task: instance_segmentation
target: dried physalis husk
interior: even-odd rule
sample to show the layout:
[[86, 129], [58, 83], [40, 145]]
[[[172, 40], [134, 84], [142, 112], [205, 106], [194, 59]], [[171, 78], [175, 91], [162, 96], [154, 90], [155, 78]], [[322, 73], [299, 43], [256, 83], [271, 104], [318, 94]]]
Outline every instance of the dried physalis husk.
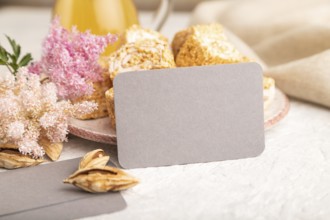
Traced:
[[41, 138], [39, 141], [40, 146], [42, 146], [45, 151], [46, 155], [53, 161], [54, 161], [58, 160], [61, 154], [63, 147], [63, 143], [59, 142], [58, 143], [54, 143], [50, 142], [47, 138]]
[[106, 166], [110, 158], [109, 156], [105, 154], [105, 152], [101, 149], [96, 149], [86, 154], [81, 160], [79, 165], [79, 169], [89, 168], [96, 167], [102, 167]]
[[4, 151], [0, 151], [0, 166], [1, 168], [10, 169], [14, 169], [26, 167], [33, 166], [37, 165], [45, 161], [41, 159], [34, 159], [29, 156], [25, 155], [22, 154], [17, 151], [11, 150], [2, 150]]
[[118, 191], [127, 189], [132, 187], [136, 185], [139, 181], [135, 178], [129, 175], [125, 172], [119, 169], [112, 167], [106, 166], [102, 168], [101, 167], [87, 168], [79, 170], [63, 181], [65, 183], [69, 183], [74, 185], [86, 191], [93, 193], [98, 193], [112, 191]]
[[18, 149], [19, 148], [18, 145], [10, 143], [1, 143], [0, 145], [0, 149]]

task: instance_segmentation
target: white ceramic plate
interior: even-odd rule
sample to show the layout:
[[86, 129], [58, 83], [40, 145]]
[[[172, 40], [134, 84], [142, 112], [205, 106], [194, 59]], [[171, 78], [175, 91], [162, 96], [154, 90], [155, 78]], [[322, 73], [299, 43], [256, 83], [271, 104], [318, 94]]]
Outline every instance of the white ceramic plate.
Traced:
[[290, 105], [289, 101], [287, 97], [281, 90], [277, 89], [276, 90], [274, 99], [268, 108], [265, 110], [264, 115], [264, 124], [265, 130], [266, 130], [272, 127], [285, 117], [289, 111]]
[[[115, 130], [111, 127], [109, 118], [105, 118], [90, 120], [81, 120], [71, 118], [69, 125], [69, 129], [70, 133], [79, 137], [89, 140], [104, 143], [113, 144], [115, 145], [117, 141], [116, 134]], [[269, 107], [265, 110], [264, 115], [264, 119], [265, 129], [269, 129], [276, 124], [282, 119], [286, 116], [289, 110], [289, 101], [286, 95], [278, 89], [276, 89], [275, 97], [273, 101]]]

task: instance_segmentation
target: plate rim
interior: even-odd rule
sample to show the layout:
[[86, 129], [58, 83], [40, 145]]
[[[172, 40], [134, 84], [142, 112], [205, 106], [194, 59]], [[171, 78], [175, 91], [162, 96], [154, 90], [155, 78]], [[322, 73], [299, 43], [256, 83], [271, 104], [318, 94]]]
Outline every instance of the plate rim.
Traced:
[[276, 116], [272, 118], [267, 120], [268, 121], [264, 121], [264, 125], [265, 131], [268, 130], [278, 124], [288, 113], [290, 109], [290, 102], [288, 97], [284, 92], [277, 88], [275, 88], [278, 93], [283, 97], [284, 101], [284, 106], [281, 110]]
[[[68, 128], [70, 134], [77, 136], [81, 138], [96, 142], [109, 144], [113, 145], [117, 145], [117, 139], [116, 135], [112, 134], [101, 133], [99, 132], [84, 128], [79, 127], [74, 125], [75, 124], [70, 123], [70, 119], [69, 121]], [[278, 124], [288, 113], [290, 109], [290, 103], [289, 99], [285, 93], [279, 89], [275, 88], [276, 90], [284, 100], [284, 106], [281, 110], [276, 116], [271, 118], [266, 121], [264, 121], [264, 130], [266, 131]], [[110, 120], [108, 117], [104, 117], [109, 120], [109, 127], [110, 125]]]
[[[117, 143], [117, 139], [116, 135], [110, 134], [101, 133], [96, 131], [91, 130], [78, 127], [73, 125], [69, 123], [68, 127], [70, 135], [71, 134], [77, 136], [81, 138], [97, 142], [101, 143], [112, 144], [116, 145]], [[110, 125], [110, 120], [109, 122], [109, 127]]]

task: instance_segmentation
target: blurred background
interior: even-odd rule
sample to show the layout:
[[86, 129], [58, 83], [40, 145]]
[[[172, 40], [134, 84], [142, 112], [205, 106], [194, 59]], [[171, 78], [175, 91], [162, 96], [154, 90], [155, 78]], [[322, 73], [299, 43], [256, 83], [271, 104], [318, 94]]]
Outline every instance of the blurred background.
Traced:
[[[38, 6], [43, 7], [52, 5], [54, 1], [52, 0], [0, 0], [0, 6], [7, 5], [17, 5], [34, 6]], [[174, 10], [187, 11], [192, 10], [198, 3], [204, 1], [202, 0], [174, 0]], [[159, 0], [134, 0], [135, 3], [138, 8], [144, 10], [151, 10], [156, 9], [159, 3]]]
[[[7, 34], [18, 41], [21, 44], [25, 51], [31, 52], [34, 58], [37, 59], [41, 56], [41, 45], [43, 40], [47, 33], [52, 15], [52, 10], [55, 0], [0, 0], [0, 44], [7, 46], [6, 40], [3, 34]], [[201, 2], [207, 2], [204, 0], [173, 0], [173, 7], [174, 11], [166, 22], [162, 30], [162, 32], [170, 39], [172, 39], [175, 33], [179, 30], [188, 27], [193, 9]], [[152, 28], [152, 23], [156, 10], [160, 4], [161, 0], [132, 0], [135, 4], [138, 10], [139, 23], [145, 27]]]

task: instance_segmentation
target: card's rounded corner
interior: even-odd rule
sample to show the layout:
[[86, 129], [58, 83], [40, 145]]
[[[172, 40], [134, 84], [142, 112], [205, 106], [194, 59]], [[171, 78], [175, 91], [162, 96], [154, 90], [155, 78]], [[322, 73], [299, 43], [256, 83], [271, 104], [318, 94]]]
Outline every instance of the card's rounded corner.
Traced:
[[254, 152], [255, 153], [251, 156], [254, 157], [258, 157], [262, 155], [265, 151], [266, 145], [265, 147], [265, 143], [264, 142], [261, 146], [263, 147], [259, 148], [258, 149], [258, 150]]
[[255, 61], [251, 61], [251, 62], [246, 63], [252, 66], [255, 66], [253, 67], [259, 71], [259, 72], [263, 73], [264, 70], [263, 69], [262, 65]]
[[[129, 161], [123, 160], [120, 155], [121, 154], [119, 150], [118, 148], [118, 150], [117, 156], [118, 158], [118, 163], [121, 168], [126, 169], [131, 169], [135, 167], [130, 166]], [[118, 145], [116, 146], [118, 147]]]
[[114, 77], [113, 82], [113, 86], [114, 88], [118, 86], [115, 85], [119, 84], [116, 82], [121, 79], [119, 78], [125, 77], [126, 74], [131, 72], [122, 72], [120, 73], [119, 73]]

